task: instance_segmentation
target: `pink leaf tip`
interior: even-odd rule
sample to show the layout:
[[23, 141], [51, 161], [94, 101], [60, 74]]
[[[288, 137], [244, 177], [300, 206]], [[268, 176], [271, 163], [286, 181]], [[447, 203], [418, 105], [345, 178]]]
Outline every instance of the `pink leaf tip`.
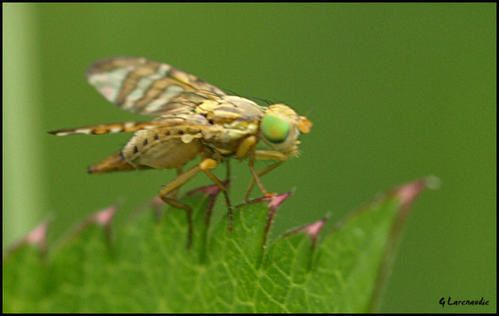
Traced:
[[303, 229], [303, 233], [304, 232], [310, 236], [313, 240], [317, 239], [317, 237], [320, 233], [328, 219], [327, 215], [326, 217], [323, 218], [315, 222], [305, 226]]
[[7, 256], [17, 250], [27, 245], [31, 245], [38, 248], [42, 257], [46, 253], [47, 249], [47, 237], [48, 227], [50, 223], [50, 220], [46, 220], [31, 231], [20, 240], [14, 243], [6, 249]]
[[26, 243], [33, 245], [35, 245], [41, 248], [44, 248], [46, 244], [47, 234], [48, 227], [49, 223], [48, 221], [45, 221], [30, 232], [25, 238]]
[[155, 196], [150, 202], [149, 206], [156, 210], [161, 208], [167, 204], [158, 196]]
[[424, 189], [428, 188], [432, 189], [436, 189], [440, 187], [440, 183], [441, 183], [439, 178], [434, 176], [429, 176], [412, 182], [401, 186], [395, 190], [395, 194], [400, 200], [402, 208], [408, 208]]
[[291, 196], [291, 192], [287, 192], [285, 193], [280, 194], [269, 196], [271, 197], [266, 197], [263, 199], [268, 200], [269, 200], [268, 206], [271, 211], [274, 212], [275, 212], [280, 205]]
[[96, 213], [92, 216], [93, 221], [98, 224], [104, 226], [109, 226], [117, 210], [117, 206], [111, 206], [107, 208]]

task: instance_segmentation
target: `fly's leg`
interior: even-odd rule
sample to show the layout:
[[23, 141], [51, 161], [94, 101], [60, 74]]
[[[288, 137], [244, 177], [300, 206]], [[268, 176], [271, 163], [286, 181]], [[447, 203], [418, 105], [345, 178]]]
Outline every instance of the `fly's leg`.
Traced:
[[[264, 160], [262, 159], [281, 160], [286, 160], [281, 157], [275, 154], [279, 154], [285, 157], [284, 155], [278, 152], [274, 151], [259, 151], [255, 150], [255, 146], [257, 142], [256, 136], [249, 136], [242, 141], [239, 145], [236, 151], [236, 157], [241, 159], [242, 158], [249, 156], [249, 162], [248, 166], [252, 175], [254, 181], [257, 185], [262, 193], [266, 196], [269, 194], [263, 185], [257, 172], [255, 171], [254, 164], [255, 159]], [[250, 188], [245, 195], [245, 200], [247, 201], [249, 194]], [[252, 183], [250, 187], [252, 189], [253, 185]]]
[[[263, 169], [257, 172], [257, 176], [260, 178], [265, 175], [267, 174], [281, 165], [282, 165], [283, 161], [277, 161], [267, 166]], [[244, 197], [244, 201], [247, 202], [249, 201], [249, 197], [254, 188], [255, 182], [254, 178], [251, 178], [250, 183]]]
[[[267, 192], [262, 183], [260, 177], [270, 172], [282, 164], [286, 159], [287, 161], [287, 156], [277, 151], [260, 150], [256, 150], [251, 153], [249, 161], [249, 167], [252, 177], [250, 184], [246, 192], [244, 199], [247, 203], [248, 202], [250, 194], [254, 187], [255, 183], [256, 183], [262, 193], [266, 196], [273, 194]], [[276, 162], [266, 167], [257, 173], [254, 168], [254, 160], [272, 160], [276, 161]]]
[[253, 179], [259, 188], [260, 190], [264, 195], [265, 196], [269, 195], [267, 191], [263, 185], [254, 167], [254, 163], [255, 159], [253, 154], [252, 154], [249, 159], [249, 163], [248, 165], [253, 178]]
[[284, 161], [288, 159], [288, 156], [280, 152], [271, 150], [255, 150], [254, 156], [255, 155], [255, 160], [269, 160], [280, 161]]
[[250, 136], [246, 138], [239, 144], [239, 145], [236, 151], [236, 157], [240, 159], [245, 157], [254, 153], [254, 147], [256, 144], [257, 140], [255, 136]]
[[210, 170], [215, 168], [217, 165], [216, 161], [210, 159], [210, 163], [208, 168], [203, 168], [202, 171], [220, 188], [224, 196], [225, 200], [228, 210], [228, 227], [229, 231], [232, 231], [233, 212], [229, 194], [228, 189], [229, 182], [227, 180], [230, 179], [230, 166], [227, 161], [226, 169], [226, 184], [221, 180], [214, 174]]
[[225, 189], [223, 192], [225, 200], [226, 205], [228, 210], [228, 230], [232, 232], [233, 226], [233, 211], [232, 204], [230, 200], [230, 192], [229, 194], [230, 184], [231, 175], [230, 160], [226, 158], [226, 173], [225, 182], [226, 184]]
[[[226, 159], [226, 177], [225, 182], [230, 183], [231, 175], [230, 159]], [[228, 184], [226, 190], [229, 191], [229, 187]]]
[[186, 248], [190, 248], [192, 244], [193, 234], [193, 223], [192, 214], [193, 212], [192, 207], [177, 200], [178, 199], [167, 197], [161, 197], [164, 202], [176, 208], [182, 209], [186, 211], [187, 220], [188, 224], [188, 228], [187, 239]]
[[[176, 188], [178, 189], [173, 190], [170, 195], [170, 197], [175, 198], [173, 199], [177, 199], [179, 190], [180, 190], [180, 188]], [[182, 167], [178, 167], [176, 170], [176, 173], [177, 177], [181, 175], [183, 172]]]
[[[168, 198], [178, 201], [178, 193], [180, 189], [181, 188], [176, 188], [168, 194]], [[160, 219], [161, 215], [161, 209], [157, 208], [156, 207], [155, 215], [158, 220]], [[180, 167], [176, 169], [176, 174], [178, 178], [183, 172], [181, 167]], [[164, 202], [164, 198], [160, 198], [163, 200]]]
[[255, 151], [255, 147], [257, 140], [255, 136], [249, 136], [243, 140], [239, 145], [236, 151], [236, 156], [239, 160], [248, 156], [249, 156], [249, 168], [252, 175], [260, 189], [266, 196], [267, 192], [263, 186], [257, 174], [254, 169]]
[[[200, 172], [204, 172], [208, 175], [210, 174], [214, 176], [209, 170], [215, 168], [218, 162], [210, 158], [206, 158], [197, 165], [187, 171], [182, 173], [178, 175], [176, 179], [167, 184], [160, 190], [159, 197], [166, 203], [174, 207], [186, 210], [188, 226], [187, 248], [191, 248], [190, 247], [192, 243], [193, 231], [193, 226], [192, 215], [193, 211], [190, 206], [179, 201], [176, 197], [172, 197], [172, 193], [176, 191], [189, 180]], [[217, 185], [222, 182], [217, 178], [218, 182]]]

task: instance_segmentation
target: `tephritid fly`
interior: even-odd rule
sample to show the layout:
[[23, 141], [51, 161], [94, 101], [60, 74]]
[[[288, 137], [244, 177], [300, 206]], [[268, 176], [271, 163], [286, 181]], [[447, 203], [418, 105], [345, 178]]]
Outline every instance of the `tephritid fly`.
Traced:
[[[79, 134], [98, 135], [123, 132], [134, 132], [133, 136], [121, 151], [110, 156], [99, 163], [89, 168], [89, 174], [152, 168], [159, 169], [177, 169], [177, 177], [160, 189], [159, 195], [163, 201], [173, 206], [186, 210], [190, 227], [189, 237], [192, 235], [191, 207], [176, 199], [176, 191], [199, 172], [205, 173], [222, 190], [229, 202], [225, 183], [211, 171], [223, 162], [228, 162], [230, 158], [247, 159], [252, 180], [245, 196], [247, 200], [255, 182], [264, 195], [272, 195], [263, 186], [260, 177], [274, 169], [288, 159], [298, 155], [299, 135], [310, 131], [312, 124], [306, 117], [299, 115], [286, 104], [274, 104], [267, 107], [260, 106], [249, 99], [227, 94], [218, 88], [190, 74], [178, 70], [167, 64], [160, 63], [141, 58], [113, 58], [95, 63], [87, 72], [88, 81], [109, 101], [128, 111], [139, 114], [155, 116], [153, 120], [146, 122], [133, 122], [104, 124], [79, 128], [55, 130], [49, 133], [59, 136]], [[257, 172], [254, 167], [255, 160], [270, 160], [275, 162]], [[184, 172], [181, 167], [198, 156], [201, 158], [199, 164]], [[232, 211], [229, 203], [229, 217]]]

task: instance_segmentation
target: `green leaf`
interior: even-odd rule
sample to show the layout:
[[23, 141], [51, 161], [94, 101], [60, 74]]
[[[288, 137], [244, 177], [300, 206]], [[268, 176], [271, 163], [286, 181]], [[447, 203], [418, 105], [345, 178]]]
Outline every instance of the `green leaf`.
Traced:
[[280, 195], [270, 199], [261, 199], [234, 209], [232, 226], [224, 216], [216, 225], [211, 224], [211, 214], [218, 190], [212, 187], [200, 189], [183, 200], [194, 208], [194, 235], [191, 249], [186, 249], [187, 221], [185, 212], [177, 209], [137, 213], [124, 227], [112, 227], [112, 218], [117, 208], [112, 207], [94, 215], [81, 224], [60, 247], [47, 252], [44, 238], [47, 225], [42, 225], [5, 254], [3, 268], [4, 312], [238, 312], [362, 312], [373, 311], [379, 301], [382, 286], [389, 273], [401, 226], [408, 213], [409, 205], [427, 184], [428, 180], [420, 180], [392, 190], [361, 209], [350, 214], [324, 234], [326, 217], [314, 223], [291, 230], [274, 240], [269, 239], [269, 233], [278, 207], [289, 195]]

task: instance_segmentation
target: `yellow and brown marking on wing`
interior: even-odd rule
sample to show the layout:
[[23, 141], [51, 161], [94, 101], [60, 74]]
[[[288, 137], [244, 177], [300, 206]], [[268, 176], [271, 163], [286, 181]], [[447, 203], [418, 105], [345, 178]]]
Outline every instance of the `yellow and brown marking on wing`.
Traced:
[[[190, 110], [198, 103], [207, 99], [216, 99], [226, 94], [218, 88], [201, 80], [197, 77], [174, 68], [170, 65], [140, 58], [113, 58], [96, 63], [87, 72], [88, 81], [108, 100], [126, 110], [136, 113], [150, 115], [159, 115], [182, 106]], [[192, 98], [196, 102], [189, 102]]]
[[113, 133], [134, 132], [143, 129], [148, 129], [153, 128], [162, 124], [162, 121], [154, 121], [150, 122], [132, 122], [118, 123], [102, 124], [90, 126], [83, 127], [62, 129], [51, 131], [49, 131], [50, 134], [58, 136], [64, 136], [81, 134], [88, 135], [100, 135]]

